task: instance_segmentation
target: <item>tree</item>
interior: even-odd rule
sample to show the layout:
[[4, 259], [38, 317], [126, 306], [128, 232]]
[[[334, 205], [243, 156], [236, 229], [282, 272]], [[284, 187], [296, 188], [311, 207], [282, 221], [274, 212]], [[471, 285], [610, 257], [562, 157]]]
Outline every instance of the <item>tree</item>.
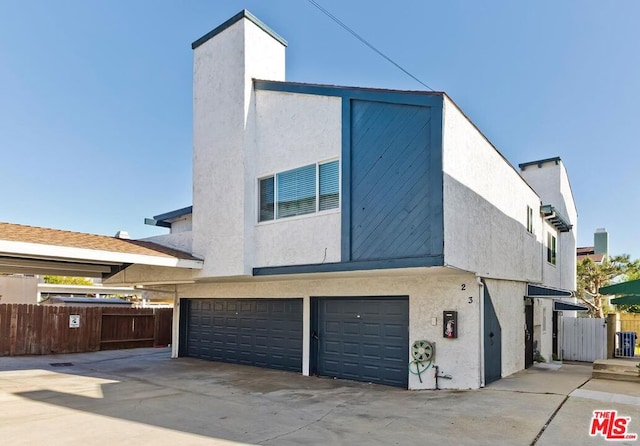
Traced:
[[625, 281], [640, 274], [640, 260], [631, 261], [629, 255], [625, 254], [604, 259], [602, 264], [598, 264], [588, 257], [577, 263], [577, 287], [576, 294], [589, 308], [590, 315], [600, 318], [604, 317], [605, 310], [602, 297], [599, 292], [601, 287], [611, 284], [614, 279], [619, 278]]
[[44, 283], [49, 284], [55, 284], [78, 285], [90, 285], [88, 286], [94, 285], [93, 281], [87, 278], [77, 277], [60, 276], [44, 275]]

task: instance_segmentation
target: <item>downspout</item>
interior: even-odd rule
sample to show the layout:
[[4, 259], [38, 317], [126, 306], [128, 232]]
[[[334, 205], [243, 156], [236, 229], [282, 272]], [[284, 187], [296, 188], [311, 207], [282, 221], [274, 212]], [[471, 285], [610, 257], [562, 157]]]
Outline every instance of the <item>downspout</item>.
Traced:
[[479, 317], [479, 364], [479, 374], [478, 379], [479, 387], [485, 387], [485, 375], [484, 352], [484, 284], [480, 276], [476, 275], [476, 280], [478, 285]]
[[174, 307], [173, 314], [173, 319], [171, 351], [171, 358], [178, 358], [180, 341], [179, 337], [180, 329], [180, 301], [178, 295], [177, 285], [174, 285], [173, 298]]

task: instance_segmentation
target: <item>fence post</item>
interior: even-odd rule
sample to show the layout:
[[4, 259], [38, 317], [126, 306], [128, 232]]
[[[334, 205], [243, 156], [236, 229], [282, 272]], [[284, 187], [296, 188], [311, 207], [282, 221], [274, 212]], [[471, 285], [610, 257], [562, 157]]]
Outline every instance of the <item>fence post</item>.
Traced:
[[18, 325], [18, 314], [21, 306], [17, 305], [12, 305], [11, 308], [10, 331], [9, 342], [9, 348], [10, 356], [14, 356], [16, 354]]
[[608, 314], [606, 319], [607, 325], [607, 358], [611, 359], [615, 357], [615, 338], [617, 319], [619, 315], [616, 313], [611, 313], [613, 314]]

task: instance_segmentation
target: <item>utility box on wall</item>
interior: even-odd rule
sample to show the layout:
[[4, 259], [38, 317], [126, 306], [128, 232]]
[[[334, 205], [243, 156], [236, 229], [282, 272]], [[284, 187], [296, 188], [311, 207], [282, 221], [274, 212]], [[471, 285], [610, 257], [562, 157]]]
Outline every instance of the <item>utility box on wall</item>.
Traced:
[[443, 338], [457, 338], [457, 311], [443, 311]]

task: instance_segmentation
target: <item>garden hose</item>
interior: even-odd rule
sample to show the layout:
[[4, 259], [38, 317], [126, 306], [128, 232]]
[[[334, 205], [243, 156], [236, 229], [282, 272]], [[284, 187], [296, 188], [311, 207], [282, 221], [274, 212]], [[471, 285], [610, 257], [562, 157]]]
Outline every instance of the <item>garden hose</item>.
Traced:
[[[408, 369], [410, 373], [418, 376], [420, 383], [423, 383], [421, 376], [422, 373], [431, 367], [433, 358], [435, 353], [435, 347], [431, 342], [424, 340], [414, 342], [411, 349], [413, 360], [409, 362]], [[415, 371], [411, 366], [415, 364]]]

